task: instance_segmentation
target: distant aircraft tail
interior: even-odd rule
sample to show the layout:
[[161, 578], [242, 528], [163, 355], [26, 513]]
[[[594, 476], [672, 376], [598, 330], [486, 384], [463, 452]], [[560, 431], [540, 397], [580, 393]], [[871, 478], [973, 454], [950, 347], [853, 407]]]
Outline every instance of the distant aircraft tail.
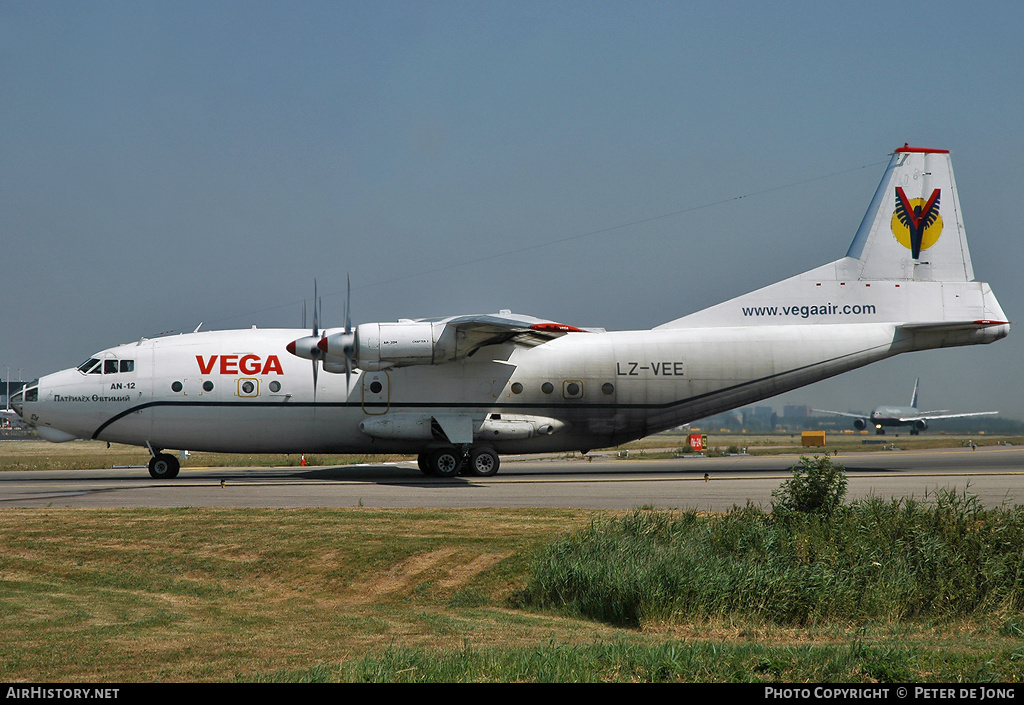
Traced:
[[915, 348], [990, 342], [1005, 336], [1010, 327], [988, 284], [975, 281], [949, 151], [915, 148], [905, 145], [894, 152], [846, 256], [831, 263], [704, 310], [664, 324], [661, 328], [822, 324], [894, 323], [909, 336], [916, 336]]
[[918, 406], [918, 393], [919, 377], [915, 381], [914, 389], [913, 390], [910, 405], [911, 407], [916, 409]]

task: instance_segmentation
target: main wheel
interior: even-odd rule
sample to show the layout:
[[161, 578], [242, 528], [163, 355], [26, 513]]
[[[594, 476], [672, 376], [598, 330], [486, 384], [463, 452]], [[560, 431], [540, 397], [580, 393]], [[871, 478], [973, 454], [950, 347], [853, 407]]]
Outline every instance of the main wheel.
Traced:
[[453, 448], [443, 448], [434, 452], [430, 457], [428, 464], [428, 468], [431, 475], [444, 478], [453, 477], [458, 474], [461, 458], [457, 451]]
[[482, 477], [492, 476], [496, 474], [499, 468], [500, 463], [498, 454], [492, 449], [487, 447], [475, 448], [471, 451], [468, 470], [471, 475]]
[[165, 453], [161, 453], [151, 458], [148, 465], [150, 475], [156, 479], [173, 479], [178, 475], [180, 467], [179, 461], [173, 456]]

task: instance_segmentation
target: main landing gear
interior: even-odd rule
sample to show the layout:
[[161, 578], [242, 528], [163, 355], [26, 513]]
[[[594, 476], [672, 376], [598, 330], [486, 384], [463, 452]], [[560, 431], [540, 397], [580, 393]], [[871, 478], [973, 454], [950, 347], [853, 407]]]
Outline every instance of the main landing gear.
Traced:
[[480, 477], [487, 477], [495, 475], [499, 468], [500, 462], [498, 454], [490, 447], [446, 446], [425, 451], [418, 456], [418, 464], [421, 471], [427, 475], [443, 478], [448, 478], [463, 474]]

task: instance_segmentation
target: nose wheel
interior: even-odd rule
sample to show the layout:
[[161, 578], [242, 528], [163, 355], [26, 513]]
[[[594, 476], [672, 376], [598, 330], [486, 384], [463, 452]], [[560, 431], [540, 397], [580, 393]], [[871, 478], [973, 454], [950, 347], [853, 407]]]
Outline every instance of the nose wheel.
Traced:
[[156, 479], [173, 479], [178, 475], [180, 468], [179, 460], [170, 454], [160, 453], [153, 456], [150, 460], [148, 466], [150, 475]]

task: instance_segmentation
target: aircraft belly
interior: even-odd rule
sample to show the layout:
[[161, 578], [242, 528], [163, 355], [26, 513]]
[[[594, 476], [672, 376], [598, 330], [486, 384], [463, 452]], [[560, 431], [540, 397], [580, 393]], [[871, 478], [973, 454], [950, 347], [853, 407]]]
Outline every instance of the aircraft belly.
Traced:
[[154, 430], [147, 440], [158, 447], [221, 452], [265, 452], [288, 453], [313, 452], [366, 452], [365, 441], [354, 428], [363, 414], [356, 408], [345, 407], [337, 408], [276, 404], [272, 405], [238, 404], [227, 406], [209, 403], [192, 406], [155, 406], [145, 412], [150, 418]]

